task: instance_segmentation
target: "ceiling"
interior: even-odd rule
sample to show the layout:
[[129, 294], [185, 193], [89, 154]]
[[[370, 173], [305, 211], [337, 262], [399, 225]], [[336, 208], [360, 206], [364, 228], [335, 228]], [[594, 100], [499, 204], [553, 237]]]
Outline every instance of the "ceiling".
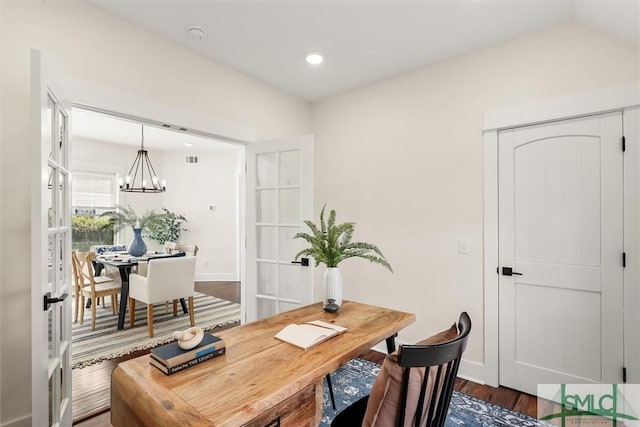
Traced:
[[[127, 120], [79, 108], [74, 108], [72, 114], [73, 119], [71, 132], [74, 139], [85, 139], [108, 143], [135, 146], [139, 147], [141, 143], [141, 123]], [[191, 152], [195, 154], [203, 152], [237, 152], [241, 148], [237, 145], [196, 136], [185, 133], [152, 126], [144, 125], [144, 146], [150, 150]]]
[[[469, 52], [552, 25], [567, 22], [579, 22], [638, 45], [640, 38], [640, 0], [342, 0], [290, 0], [286, 1], [264, 0], [243, 1], [215, 0], [190, 1], [186, 0], [86, 0], [111, 13], [243, 72], [268, 84], [310, 101], [316, 100], [426, 65]], [[325, 62], [317, 66], [308, 65], [303, 59], [310, 50], [324, 54]], [[199, 41], [186, 31], [195, 25], [206, 31], [206, 37]]]

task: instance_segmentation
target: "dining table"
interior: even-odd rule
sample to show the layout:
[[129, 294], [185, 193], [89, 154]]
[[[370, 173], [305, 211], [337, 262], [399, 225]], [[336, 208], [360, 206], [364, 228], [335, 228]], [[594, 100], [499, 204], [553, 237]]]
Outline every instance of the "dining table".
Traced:
[[[122, 283], [120, 303], [119, 308], [117, 329], [120, 330], [124, 329], [124, 325], [129, 295], [129, 276], [133, 268], [137, 266], [140, 261], [148, 262], [154, 259], [184, 256], [185, 252], [179, 252], [169, 254], [159, 253], [148, 254], [141, 257], [133, 257], [127, 254], [110, 254], [96, 257], [96, 261], [104, 265], [108, 265], [113, 267], [118, 268]], [[188, 309], [185, 300], [181, 297], [180, 302], [183, 312], [187, 315]]]

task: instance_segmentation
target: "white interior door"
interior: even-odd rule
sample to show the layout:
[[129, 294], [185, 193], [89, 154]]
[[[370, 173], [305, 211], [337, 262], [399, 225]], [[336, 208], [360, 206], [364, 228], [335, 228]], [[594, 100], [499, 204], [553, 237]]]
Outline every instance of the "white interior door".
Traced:
[[44, 73], [39, 51], [32, 51], [31, 63], [32, 115], [33, 136], [32, 147], [32, 233], [31, 269], [32, 283], [32, 425], [43, 426], [72, 426], [71, 381], [71, 300], [70, 249], [71, 251], [69, 152], [70, 109], [64, 107], [57, 95], [58, 91]]
[[246, 273], [243, 298], [246, 322], [256, 320], [311, 303], [313, 299], [313, 266], [292, 263], [295, 254], [304, 247], [304, 241], [292, 237], [306, 227], [302, 221], [313, 219], [313, 136], [306, 135], [281, 140], [252, 143], [247, 146], [246, 201], [246, 239], [247, 243], [246, 260]]
[[[617, 112], [608, 114], [504, 131], [499, 132], [499, 255], [500, 265], [499, 296], [500, 384], [534, 394], [538, 383], [622, 383], [623, 349], [623, 192], [622, 115]], [[513, 275], [504, 275], [503, 267], [513, 268]]]

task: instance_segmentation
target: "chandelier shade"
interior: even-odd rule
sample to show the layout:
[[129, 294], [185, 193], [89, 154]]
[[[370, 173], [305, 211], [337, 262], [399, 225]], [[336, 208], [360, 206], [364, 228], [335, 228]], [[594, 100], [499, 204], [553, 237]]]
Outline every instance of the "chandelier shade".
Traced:
[[129, 172], [124, 179], [119, 178], [119, 183], [120, 191], [125, 192], [150, 193], [160, 193], [166, 191], [166, 184], [165, 180], [160, 180], [157, 175], [149, 158], [148, 152], [144, 147], [144, 127], [142, 124], [141, 129], [141, 148], [137, 151], [137, 155], [132, 164]]

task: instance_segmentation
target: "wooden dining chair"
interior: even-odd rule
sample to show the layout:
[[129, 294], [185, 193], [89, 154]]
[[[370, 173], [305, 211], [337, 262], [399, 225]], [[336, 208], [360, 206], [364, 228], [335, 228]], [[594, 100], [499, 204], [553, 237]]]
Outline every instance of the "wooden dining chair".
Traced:
[[78, 308], [80, 308], [80, 323], [84, 322], [84, 311], [86, 298], [91, 298], [91, 329], [95, 329], [97, 299], [111, 296], [112, 311], [114, 315], [117, 313], [117, 297], [121, 290], [121, 283], [105, 276], [94, 276], [93, 263], [96, 259], [95, 252], [84, 252], [72, 251], [72, 263], [75, 282], [75, 296], [76, 300], [75, 317], [75, 321], [77, 321], [78, 315]]
[[461, 358], [467, 344], [471, 327], [471, 321], [467, 313], [463, 312], [459, 317], [459, 321], [450, 328], [414, 345], [401, 345], [396, 354], [387, 355], [369, 395], [355, 402], [336, 416], [330, 426], [334, 427], [350, 426], [385, 427], [393, 426], [404, 427], [440, 427], [444, 426]]
[[[75, 304], [74, 322], [78, 321], [79, 314], [81, 290], [85, 287], [90, 285], [90, 281], [85, 278], [83, 271], [86, 270], [85, 262], [79, 260], [76, 255], [77, 251], [73, 249], [72, 254], [72, 275], [74, 282], [74, 306]], [[93, 279], [97, 283], [101, 283], [113, 280], [109, 277], [97, 276]], [[95, 303], [98, 304], [100, 300], [96, 300]]]

